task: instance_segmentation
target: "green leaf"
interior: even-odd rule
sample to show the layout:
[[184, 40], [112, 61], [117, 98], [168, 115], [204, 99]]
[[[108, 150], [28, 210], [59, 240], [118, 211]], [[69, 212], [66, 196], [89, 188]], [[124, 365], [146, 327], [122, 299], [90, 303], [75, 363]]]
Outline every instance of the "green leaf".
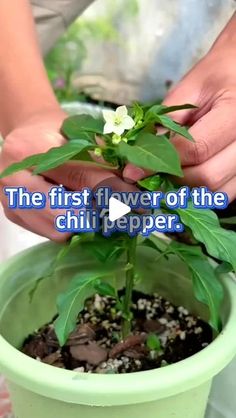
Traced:
[[[91, 143], [96, 145], [95, 136], [93, 132], [81, 131], [79, 135], [79, 140], [86, 140]], [[69, 141], [74, 139], [68, 139]], [[77, 139], [76, 137], [75, 139]]]
[[75, 235], [71, 237], [70, 241], [63, 245], [62, 249], [59, 252], [56, 259], [56, 264], [62, 260], [69, 252], [72, 248], [75, 248], [78, 244], [79, 246], [82, 240], [83, 242], [83, 236], [82, 234], [80, 235]]
[[159, 99], [151, 102], [148, 102], [144, 104], [142, 104], [142, 109], [143, 107], [144, 112], [146, 112], [152, 107], [156, 105], [159, 105], [157, 106], [161, 105], [162, 101], [163, 100]]
[[154, 249], [155, 250], [159, 252], [157, 253], [162, 253], [162, 251], [153, 241], [148, 238], [147, 238], [139, 244], [139, 246], [143, 246]]
[[220, 284], [216, 277], [212, 268], [208, 262], [201, 260], [196, 257], [188, 257], [188, 263], [189, 268], [192, 273], [192, 277], [195, 296], [201, 302], [208, 305], [210, 313], [210, 320], [209, 322], [215, 330], [220, 332], [222, 328], [221, 320], [219, 315], [220, 309], [221, 304], [223, 299], [223, 289]]
[[23, 170], [28, 169], [32, 167], [37, 165], [44, 154], [37, 154], [29, 157], [20, 162], [15, 163], [7, 167], [0, 175], [0, 179], [8, 176], [15, 173]]
[[[38, 278], [35, 282], [33, 287], [30, 291], [29, 294], [29, 298], [31, 304], [32, 302], [36, 292], [37, 291], [40, 284], [45, 280], [51, 278], [50, 274], [47, 275], [43, 277]], [[53, 275], [53, 272], [52, 273]]]
[[127, 132], [125, 136], [127, 138], [128, 142], [128, 143], [136, 141], [137, 137], [141, 134], [151, 133], [152, 134], [156, 136], [156, 128], [155, 123], [151, 122], [150, 123], [146, 122], [147, 123], [143, 122], [136, 128], [134, 128]]
[[64, 294], [59, 295], [58, 300], [58, 311], [59, 315], [54, 324], [57, 337], [61, 346], [65, 344], [68, 338], [71, 333], [75, 329], [78, 315], [84, 308], [86, 300], [90, 297], [96, 293], [94, 286], [95, 281], [101, 276], [101, 272], [89, 272], [75, 275], [72, 280], [68, 289]]
[[60, 147], [50, 149], [49, 151], [42, 156], [36, 167], [33, 172], [35, 174], [39, 174], [57, 167], [74, 158], [78, 159], [80, 152], [93, 148], [89, 142], [82, 140], [74, 140]]
[[149, 108], [149, 109], [146, 114], [147, 116], [151, 114], [161, 115], [181, 110], [191, 109], [195, 109], [198, 107], [196, 106], [191, 104], [187, 104], [172, 106], [167, 106], [159, 104], [158, 104]]
[[110, 296], [114, 298], [115, 300], [117, 297], [117, 293], [115, 288], [108, 283], [105, 282], [99, 279], [95, 282], [94, 286], [95, 290], [100, 294], [98, 295], [105, 296]]
[[111, 263], [115, 261], [121, 256], [125, 249], [122, 241], [120, 241], [114, 237], [111, 237], [107, 238], [99, 234], [95, 234], [94, 239], [91, 241], [85, 244], [87, 249], [102, 263]]
[[102, 154], [103, 157], [105, 161], [109, 162], [107, 163], [114, 165], [112, 166], [117, 166], [118, 162], [118, 159], [115, 150], [112, 148], [107, 147], [103, 149]]
[[221, 264], [217, 266], [216, 271], [217, 274], [225, 274], [233, 271], [231, 264], [230, 264], [226, 262], [222, 262]]
[[107, 165], [98, 163], [95, 161], [94, 160], [90, 154], [89, 151], [93, 151], [95, 147], [86, 149], [80, 153], [74, 156], [71, 160], [72, 161], [81, 161], [87, 162], [94, 165], [99, 166], [103, 166], [103, 168], [107, 168], [108, 167]]
[[[75, 115], [66, 119], [63, 124], [61, 130], [64, 135], [70, 140], [86, 138], [83, 135], [90, 133], [103, 135], [104, 121], [100, 119], [96, 119], [89, 115]], [[89, 138], [95, 142], [94, 135], [92, 136], [89, 135]]]
[[142, 107], [139, 103], [135, 102], [132, 107], [131, 109], [132, 113], [132, 115], [136, 123], [142, 120], [144, 115], [144, 111]]
[[234, 217], [224, 218], [222, 218], [219, 220], [221, 224], [230, 225], [235, 225], [236, 223], [236, 216], [232, 216]]
[[187, 209], [177, 209], [175, 210], [179, 215], [183, 223], [191, 229], [195, 238], [204, 244], [209, 255], [219, 260], [229, 262], [233, 267], [234, 271], [236, 271], [236, 233], [222, 228], [216, 215], [213, 211], [205, 209], [203, 210], [194, 208], [192, 203], [190, 201]]
[[161, 342], [157, 335], [155, 334], [149, 334], [147, 338], [146, 343], [147, 346], [150, 350], [151, 351], [159, 352], [161, 349]]
[[187, 103], [187, 104], [172, 106], [168, 106], [162, 105], [162, 110], [158, 113], [160, 114], [164, 114], [173, 112], [183, 110], [193, 109], [197, 109], [198, 107], [198, 106], [190, 104]]
[[82, 140], [81, 141], [77, 140], [78, 141], [73, 141], [62, 146], [54, 148], [51, 148], [48, 152], [44, 153], [37, 154], [26, 158], [22, 161], [11, 165], [8, 167], [1, 173], [0, 178], [3, 178], [7, 176], [23, 170], [28, 169], [32, 167], [36, 167], [33, 172], [34, 174], [38, 174], [56, 167], [73, 158], [79, 155], [81, 151], [91, 148], [91, 144], [86, 141]]
[[210, 315], [210, 324], [215, 330], [220, 331], [221, 329], [221, 322], [219, 313], [224, 294], [222, 286], [216, 275], [214, 270], [206, 256], [204, 256], [200, 247], [190, 246], [176, 242], [172, 242], [169, 247], [169, 250], [171, 250], [181, 258], [186, 264], [191, 272], [194, 292], [197, 299], [209, 307]]
[[152, 176], [148, 177], [147, 177], [139, 181], [138, 180], [138, 185], [150, 191], [155, 191], [159, 189], [161, 185], [163, 180], [161, 176], [157, 175]]
[[167, 192], [171, 191], [175, 191], [173, 190], [177, 191], [179, 189], [177, 188], [176, 188], [168, 176], [163, 176], [163, 181], [162, 186], [163, 192], [164, 190], [166, 194]]
[[165, 115], [158, 115], [157, 117], [156, 115], [155, 121], [171, 131], [172, 131], [180, 135], [193, 142], [195, 141], [189, 132], [188, 129], [180, 125], [167, 116]]
[[182, 176], [182, 172], [179, 158], [178, 154], [175, 148], [167, 138], [164, 135], [160, 136], [156, 136], [148, 133], [146, 134], [139, 134], [135, 142], [135, 145], [131, 146], [123, 141], [121, 141], [118, 147], [118, 154], [122, 157], [127, 159], [131, 163], [140, 167], [141, 167], [158, 172], [166, 173], [178, 176]]
[[163, 239], [153, 234], [139, 243], [139, 246], [144, 246], [155, 249], [156, 250], [160, 253], [161, 253], [165, 252], [168, 246], [168, 240], [167, 242]]

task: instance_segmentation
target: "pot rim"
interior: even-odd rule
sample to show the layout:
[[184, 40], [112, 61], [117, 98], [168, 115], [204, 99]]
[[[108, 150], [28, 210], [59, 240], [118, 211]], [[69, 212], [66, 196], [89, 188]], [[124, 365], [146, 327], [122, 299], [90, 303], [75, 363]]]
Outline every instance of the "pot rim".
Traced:
[[[58, 368], [42, 363], [27, 356], [15, 348], [0, 335], [0, 369], [7, 379], [28, 390], [47, 397], [71, 403], [94, 406], [110, 406], [134, 404], [153, 401], [188, 391], [209, 381], [225, 367], [233, 358], [236, 353], [236, 341], [235, 337], [236, 323], [236, 286], [234, 274], [228, 274], [221, 277], [225, 289], [226, 299], [229, 306], [229, 313], [223, 330], [211, 344], [193, 356], [174, 364], [158, 369], [127, 374], [109, 375], [79, 373]], [[4, 271], [13, 264], [37, 247], [48, 245], [50, 243], [43, 243], [21, 252], [0, 265], [0, 277], [4, 275]]]

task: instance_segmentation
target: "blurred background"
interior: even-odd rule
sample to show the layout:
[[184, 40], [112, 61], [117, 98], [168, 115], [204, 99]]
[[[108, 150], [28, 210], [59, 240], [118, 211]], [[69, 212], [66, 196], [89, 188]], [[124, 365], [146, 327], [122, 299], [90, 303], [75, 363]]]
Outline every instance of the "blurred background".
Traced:
[[[98, 0], [90, 1], [90, 5], [59, 39], [54, 47], [46, 56], [45, 60], [49, 76], [59, 99], [63, 101], [73, 100], [121, 103], [128, 103], [133, 100], [146, 101], [160, 99], [164, 97], [169, 87], [186, 73], [209, 49], [216, 38], [231, 16], [236, 6], [233, 0], [116, 0]], [[43, 52], [47, 53], [53, 41], [46, 30], [47, 20], [54, 18], [55, 36], [63, 32], [64, 28], [56, 19], [57, 11], [53, 16], [49, 15], [46, 10], [41, 12], [39, 24], [39, 31]], [[60, 9], [65, 16], [67, 25], [75, 18], [82, 1], [77, 1], [77, 7], [73, 5], [73, 0], [56, 0], [61, 4]], [[66, 9], [71, 3], [71, 12], [68, 18]], [[43, 4], [41, 0], [32, 3]], [[44, 18], [45, 26], [41, 25]], [[36, 7], [35, 13], [39, 14]]]

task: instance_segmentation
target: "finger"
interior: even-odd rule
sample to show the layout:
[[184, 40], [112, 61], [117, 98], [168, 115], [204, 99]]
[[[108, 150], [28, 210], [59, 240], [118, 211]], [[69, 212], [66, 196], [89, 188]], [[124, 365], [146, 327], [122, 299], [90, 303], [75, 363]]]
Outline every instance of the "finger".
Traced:
[[236, 176], [230, 180], [230, 181], [223, 185], [219, 191], [226, 193], [228, 197], [230, 203], [236, 199]]
[[217, 154], [207, 161], [197, 166], [187, 167], [184, 170], [184, 177], [180, 179], [181, 178], [175, 178], [179, 185], [180, 184], [187, 185], [192, 187], [201, 186], [206, 186], [212, 191], [220, 190], [223, 185], [228, 183], [236, 174], [236, 168], [235, 164], [236, 158], [236, 141]]
[[150, 170], [146, 170], [140, 167], [138, 167], [130, 163], [128, 163], [125, 167], [123, 171], [123, 177], [125, 181], [131, 184], [136, 182], [140, 180], [153, 174], [154, 173]]
[[28, 231], [44, 237], [56, 242], [63, 242], [67, 241], [71, 234], [67, 233], [61, 233], [54, 228], [54, 223], [50, 222], [48, 219], [43, 216], [38, 216], [34, 211], [30, 212], [25, 210], [20, 213], [16, 210], [6, 209], [4, 208], [5, 215], [10, 221], [14, 223]]
[[[38, 127], [37, 130], [33, 129], [32, 127], [28, 127], [28, 129], [19, 129], [12, 134], [8, 135], [3, 145], [1, 156], [1, 169], [4, 168], [13, 162], [18, 162], [31, 155], [47, 152], [49, 149], [63, 145], [66, 141], [64, 137], [59, 133], [50, 129], [47, 129], [43, 127]], [[29, 142], [21, 143], [24, 138], [29, 141], [34, 141], [33, 152]]]
[[8, 177], [6, 184], [3, 179], [1, 182], [0, 197], [8, 218], [13, 222], [14, 222], [28, 230], [50, 239], [61, 242], [67, 240], [70, 234], [64, 233], [63, 234], [57, 231], [54, 226], [55, 218], [59, 215], [63, 214], [63, 211], [51, 209], [47, 198], [46, 207], [40, 210], [34, 209], [8, 209], [8, 200], [3, 190], [3, 186], [14, 187], [26, 187], [28, 192], [41, 192], [47, 197], [50, 190], [54, 185], [44, 180], [43, 177], [37, 176], [33, 176], [28, 171], [24, 171], [12, 176]]
[[18, 220], [16, 223], [29, 231], [37, 234], [56, 242], [66, 242], [71, 235], [71, 233], [58, 231], [55, 227], [55, 220], [57, 216], [65, 214], [65, 211], [55, 211], [52, 217], [49, 217], [46, 211], [39, 216], [38, 211], [32, 210], [25, 210], [20, 213], [16, 209], [16, 214], [18, 214]]
[[[186, 104], [192, 104], [198, 106], [200, 105], [199, 87], [194, 82], [190, 80], [188, 76], [187, 76], [169, 91], [163, 103], [166, 107]], [[175, 121], [183, 125], [188, 123], [190, 125], [191, 120], [198, 111], [198, 109], [186, 109], [174, 112], [168, 114], [168, 116], [172, 117]]]
[[5, 216], [7, 217], [9, 221], [20, 226], [20, 221], [21, 221], [19, 216], [15, 213], [16, 212], [9, 209], [3, 204], [3, 207], [2, 205], [4, 212]]
[[234, 121], [235, 116], [234, 113], [234, 107], [225, 104], [223, 110], [221, 106], [217, 106], [200, 119], [190, 128], [190, 132], [196, 142], [190, 142], [176, 134], [172, 139], [172, 141], [179, 153], [182, 165], [185, 166], [197, 165], [203, 163], [216, 154], [235, 140], [235, 131], [232, 127], [231, 121]]
[[58, 184], [61, 184], [70, 190], [80, 190], [86, 187], [92, 190], [94, 190], [100, 187], [111, 187], [115, 191], [136, 191], [137, 189], [133, 186], [126, 183], [121, 179], [109, 170], [102, 169], [98, 167], [81, 162], [69, 162], [60, 167], [53, 170], [48, 171], [45, 175], [51, 180]]

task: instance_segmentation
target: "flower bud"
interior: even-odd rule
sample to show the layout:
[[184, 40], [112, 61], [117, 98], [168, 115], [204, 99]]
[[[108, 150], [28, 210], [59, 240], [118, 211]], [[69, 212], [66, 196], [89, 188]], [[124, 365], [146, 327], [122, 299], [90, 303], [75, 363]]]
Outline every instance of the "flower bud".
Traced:
[[112, 142], [114, 145], [118, 145], [121, 141], [121, 139], [122, 139], [120, 135], [114, 134], [112, 137]]
[[94, 149], [94, 154], [98, 157], [102, 156], [102, 152], [101, 148], [98, 148], [98, 147]]

